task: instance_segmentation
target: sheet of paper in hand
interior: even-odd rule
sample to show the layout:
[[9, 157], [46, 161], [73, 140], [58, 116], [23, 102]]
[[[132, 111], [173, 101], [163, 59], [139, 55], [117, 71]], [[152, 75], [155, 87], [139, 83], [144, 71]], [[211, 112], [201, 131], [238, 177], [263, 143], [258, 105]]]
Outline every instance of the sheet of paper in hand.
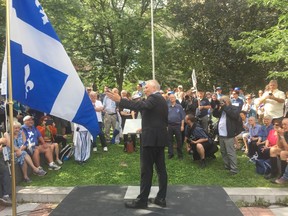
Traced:
[[138, 130], [142, 128], [141, 125], [142, 120], [140, 119], [126, 119], [124, 127], [123, 134], [136, 134]]

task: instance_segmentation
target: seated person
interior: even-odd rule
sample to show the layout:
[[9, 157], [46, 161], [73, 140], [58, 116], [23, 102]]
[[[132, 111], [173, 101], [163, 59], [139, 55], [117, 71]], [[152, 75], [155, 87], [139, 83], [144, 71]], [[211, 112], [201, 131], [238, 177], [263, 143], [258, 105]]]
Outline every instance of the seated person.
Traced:
[[34, 127], [34, 122], [31, 116], [27, 115], [29, 116], [25, 116], [23, 120], [24, 124], [21, 128], [25, 135], [27, 141], [26, 144], [25, 148], [24, 148], [30, 156], [31, 156], [35, 166], [39, 168], [40, 164], [40, 153], [44, 153], [45, 157], [48, 162], [48, 169], [51, 170], [59, 170], [61, 167], [55, 164], [53, 160], [53, 156], [52, 151], [50, 145], [45, 142], [38, 129]]
[[245, 152], [247, 155], [248, 151], [248, 147], [247, 142], [249, 135], [249, 128], [248, 119], [246, 117], [246, 113], [245, 111], [241, 111], [240, 114], [241, 120], [242, 118], [243, 127], [245, 130], [240, 133], [240, 134], [235, 137], [235, 144], [234, 144], [236, 148], [236, 149], [240, 149], [242, 147], [239, 144], [239, 139], [242, 139], [244, 144]]
[[[281, 177], [275, 180], [275, 183], [278, 184], [287, 184], [288, 182], [288, 167], [286, 164], [285, 170], [283, 174], [282, 176], [281, 174]], [[288, 163], [288, 156], [287, 154], [288, 152], [286, 152], [286, 163]], [[282, 159], [281, 160], [282, 162]]]
[[2, 194], [0, 194], [0, 205], [9, 206], [13, 205], [12, 204], [11, 197], [10, 199], [12, 192], [11, 183], [10, 172], [9, 174], [9, 169], [4, 158], [3, 151], [5, 147], [5, 142], [4, 138], [0, 138], [0, 186], [2, 190]]
[[[24, 181], [25, 182], [30, 183], [31, 181], [29, 178], [27, 173], [28, 165], [30, 166], [35, 174], [39, 176], [43, 176], [47, 174], [46, 173], [43, 169], [35, 167], [31, 158], [25, 150], [25, 141], [26, 143], [24, 132], [20, 131], [21, 125], [18, 121], [13, 123], [14, 135], [13, 133], [14, 141], [14, 147], [15, 157], [17, 162], [21, 167], [23, 173]], [[3, 142], [8, 146], [10, 151], [10, 135], [6, 132], [4, 135]]]
[[206, 166], [205, 156], [206, 157], [208, 156], [208, 152], [210, 152], [213, 147], [213, 142], [212, 140], [204, 130], [204, 129], [198, 126], [197, 125], [197, 120], [194, 115], [190, 114], [189, 114], [185, 116], [185, 121], [187, 125], [186, 127], [185, 134], [185, 140], [187, 144], [188, 145], [186, 145], [188, 153], [191, 149], [193, 152], [193, 156], [194, 160], [198, 160], [201, 159], [200, 163], [200, 167], [203, 168]]
[[[277, 144], [278, 136], [278, 135], [277, 131], [280, 126], [281, 128], [281, 121], [279, 120], [275, 120], [273, 124], [273, 128], [271, 130], [270, 128], [272, 120], [273, 119], [269, 116], [265, 116], [263, 122], [264, 120], [264, 124], [260, 133], [260, 138], [257, 143], [258, 147], [258, 151], [257, 149], [258, 155], [258, 159], [262, 159], [266, 160], [270, 158], [270, 149]], [[268, 135], [266, 135], [267, 133], [268, 131]]]
[[[263, 176], [267, 179], [277, 178], [278, 176], [279, 169], [278, 168], [278, 158], [276, 157], [280, 156], [281, 161], [280, 166], [281, 164], [280, 171], [280, 176], [284, 175], [287, 164], [288, 152], [288, 118], [284, 118], [282, 121], [282, 128], [279, 126], [277, 130], [278, 135], [277, 144], [273, 146], [270, 150], [271, 173], [267, 175]], [[277, 124], [277, 120], [274, 120], [276, 123]]]
[[248, 145], [248, 157], [252, 158], [255, 154], [257, 151], [257, 143], [259, 138], [261, 127], [262, 126], [256, 123], [256, 118], [252, 116], [248, 118], [249, 128]]
[[37, 128], [40, 132], [45, 142], [50, 145], [53, 153], [55, 153], [56, 161], [59, 165], [62, 165], [62, 161], [59, 158], [59, 145], [54, 140], [54, 134], [57, 134], [57, 129], [55, 126], [55, 124], [52, 119], [48, 116], [43, 116], [40, 120], [40, 125], [37, 126]]

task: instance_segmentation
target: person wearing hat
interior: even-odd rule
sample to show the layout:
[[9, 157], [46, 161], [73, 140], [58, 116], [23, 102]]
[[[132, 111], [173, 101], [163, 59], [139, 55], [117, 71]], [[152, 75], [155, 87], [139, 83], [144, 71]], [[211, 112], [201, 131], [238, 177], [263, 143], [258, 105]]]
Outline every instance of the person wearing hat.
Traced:
[[139, 85], [138, 83], [136, 88], [138, 89], [132, 93], [132, 97], [135, 95], [139, 95], [141, 98], [144, 97], [143, 91], [142, 88], [142, 84], [139, 83]]
[[215, 91], [216, 90], [217, 97], [218, 101], [223, 95], [222, 92], [222, 88], [220, 87], [216, 87]]
[[40, 153], [44, 153], [45, 157], [48, 162], [48, 169], [51, 170], [58, 170], [62, 168], [56, 164], [53, 160], [53, 154], [51, 148], [44, 140], [39, 130], [34, 126], [34, 122], [32, 116], [26, 115], [23, 119], [24, 124], [23, 124], [21, 128], [24, 133], [26, 137], [27, 142], [26, 151], [31, 155], [35, 166], [38, 168], [40, 167]]
[[181, 85], [179, 85], [176, 92], [175, 93], [176, 99], [181, 103], [183, 99], [184, 95], [183, 86]]

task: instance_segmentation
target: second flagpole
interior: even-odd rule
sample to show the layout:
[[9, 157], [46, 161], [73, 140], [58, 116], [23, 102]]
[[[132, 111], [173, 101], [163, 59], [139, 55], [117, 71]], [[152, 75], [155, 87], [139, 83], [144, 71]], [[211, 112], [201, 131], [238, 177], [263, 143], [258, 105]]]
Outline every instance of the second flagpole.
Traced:
[[11, 152], [11, 177], [12, 185], [12, 215], [15, 216], [17, 215], [16, 202], [16, 190], [15, 169], [15, 161], [13, 133], [13, 107], [12, 86], [12, 77], [11, 62], [10, 41], [10, 8], [11, 0], [6, 0], [6, 36], [7, 56], [7, 65], [8, 95], [9, 115], [10, 135], [10, 140], [11, 146], [10, 144]]

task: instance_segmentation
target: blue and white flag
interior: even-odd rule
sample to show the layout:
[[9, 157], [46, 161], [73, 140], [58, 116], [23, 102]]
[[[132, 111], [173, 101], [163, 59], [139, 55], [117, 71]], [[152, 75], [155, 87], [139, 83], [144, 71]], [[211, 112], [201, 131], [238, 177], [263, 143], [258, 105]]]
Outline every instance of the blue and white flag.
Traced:
[[79, 124], [88, 129], [94, 137], [99, 133], [99, 128], [96, 113], [81, 81], [72, 63], [54, 30], [46, 14], [38, 1], [39, 0], [12, 0], [10, 15], [10, 36], [13, 98], [23, 104], [35, 109]]

